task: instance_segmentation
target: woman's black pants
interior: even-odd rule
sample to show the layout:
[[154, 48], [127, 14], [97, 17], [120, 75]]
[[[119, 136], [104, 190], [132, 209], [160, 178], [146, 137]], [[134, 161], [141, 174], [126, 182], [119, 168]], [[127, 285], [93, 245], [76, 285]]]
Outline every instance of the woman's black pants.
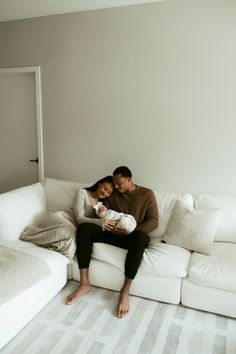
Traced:
[[95, 224], [91, 223], [84, 223], [79, 225], [77, 230], [76, 239], [77, 249], [76, 249], [78, 264], [80, 269], [89, 268], [91, 257], [92, 252], [93, 244], [97, 242], [104, 243], [116, 246], [128, 250], [125, 262], [125, 276], [133, 280], [137, 272], [143, 256], [143, 253], [149, 242], [149, 237], [144, 231], [135, 229], [130, 235], [120, 236], [110, 232], [102, 231], [101, 227]]

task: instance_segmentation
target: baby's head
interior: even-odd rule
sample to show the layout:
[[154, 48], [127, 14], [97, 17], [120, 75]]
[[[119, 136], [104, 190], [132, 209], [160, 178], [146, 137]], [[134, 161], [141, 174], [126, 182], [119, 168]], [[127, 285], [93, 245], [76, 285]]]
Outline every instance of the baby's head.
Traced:
[[107, 208], [100, 202], [96, 203], [93, 207], [95, 210], [96, 215], [97, 215], [102, 218], [103, 217], [104, 217], [107, 210]]
[[103, 205], [99, 205], [98, 208], [98, 215], [101, 217], [103, 217], [105, 214], [107, 210], [107, 208]]

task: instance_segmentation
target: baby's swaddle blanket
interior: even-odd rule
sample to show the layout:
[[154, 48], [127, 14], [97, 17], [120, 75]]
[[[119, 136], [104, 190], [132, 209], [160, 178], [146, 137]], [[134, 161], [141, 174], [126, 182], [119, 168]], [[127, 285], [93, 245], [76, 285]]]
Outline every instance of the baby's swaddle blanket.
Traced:
[[112, 220], [114, 221], [119, 220], [116, 226], [119, 228], [123, 229], [130, 233], [136, 228], [137, 224], [136, 220], [135, 219], [132, 215], [128, 214], [121, 213], [111, 209], [107, 209], [106, 212], [102, 213], [99, 213], [99, 207], [103, 205], [102, 202], [98, 202], [92, 207], [94, 208], [96, 213], [100, 218], [105, 219]]

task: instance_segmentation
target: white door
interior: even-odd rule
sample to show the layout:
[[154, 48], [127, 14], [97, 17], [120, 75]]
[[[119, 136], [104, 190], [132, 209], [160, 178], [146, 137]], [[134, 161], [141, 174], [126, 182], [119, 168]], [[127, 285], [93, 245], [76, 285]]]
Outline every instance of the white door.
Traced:
[[41, 73], [35, 68], [17, 68], [15, 69], [0, 69], [0, 193], [4, 192], [34, 183], [42, 179], [43, 175], [42, 136], [41, 116], [41, 110], [39, 106], [41, 104], [40, 89], [37, 74]]

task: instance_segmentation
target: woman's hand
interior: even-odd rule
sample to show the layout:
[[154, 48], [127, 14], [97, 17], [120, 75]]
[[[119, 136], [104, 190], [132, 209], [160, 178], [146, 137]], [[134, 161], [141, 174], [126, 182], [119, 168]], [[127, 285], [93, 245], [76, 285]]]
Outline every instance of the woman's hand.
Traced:
[[114, 221], [106, 219], [104, 220], [103, 221], [103, 228], [104, 232], [106, 230], [111, 232], [112, 231], [113, 231], [117, 223], [117, 221]]
[[123, 229], [120, 228], [116, 226], [118, 224], [119, 220], [114, 221], [106, 219], [103, 222], [103, 231], [107, 230], [108, 231], [114, 233], [114, 234], [123, 235], [123, 236], [128, 234], [127, 230]]

